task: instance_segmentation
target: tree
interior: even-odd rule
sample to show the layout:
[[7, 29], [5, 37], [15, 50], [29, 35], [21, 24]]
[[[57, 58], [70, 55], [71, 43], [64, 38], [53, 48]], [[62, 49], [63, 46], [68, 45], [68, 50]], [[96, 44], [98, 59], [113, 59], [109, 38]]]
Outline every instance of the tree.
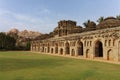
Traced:
[[83, 23], [83, 25], [87, 28], [92, 28], [96, 27], [96, 23], [92, 21], [89, 20]]
[[8, 50], [13, 50], [14, 49], [16, 44], [16, 40], [12, 37], [7, 35], [6, 38], [5, 46], [7, 47], [4, 47]]
[[104, 21], [104, 17], [100, 17], [97, 21], [98, 23], [102, 23], [100, 22]]
[[6, 35], [4, 33], [0, 33], [0, 49], [3, 49], [5, 46], [5, 39]]
[[4, 34], [6, 33], [0, 33], [0, 50], [13, 50], [15, 47], [16, 41], [13, 37], [9, 37], [11, 36]]
[[117, 15], [116, 17], [119, 21], [120, 19], [120, 15]]
[[92, 21], [88, 20], [82, 24], [87, 28], [89, 23]]
[[6, 34], [14, 38], [15, 39], [19, 38], [18, 37], [18, 33], [8, 32], [10, 33]]
[[25, 50], [30, 50], [31, 43], [29, 42], [31, 41], [27, 41], [26, 43]]

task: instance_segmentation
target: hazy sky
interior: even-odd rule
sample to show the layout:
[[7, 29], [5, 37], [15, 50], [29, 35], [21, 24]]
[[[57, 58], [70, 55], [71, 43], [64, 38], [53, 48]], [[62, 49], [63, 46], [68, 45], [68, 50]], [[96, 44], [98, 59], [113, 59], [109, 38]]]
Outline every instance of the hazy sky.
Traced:
[[79, 25], [83, 25], [81, 24], [89, 19], [93, 21], [95, 21], [101, 16], [107, 17], [108, 16], [115, 16], [120, 14], [120, 0], [0, 0], [0, 32], [3, 31], [7, 31], [13, 28], [18, 28], [16, 29], [25, 30], [23, 29], [38, 31], [44, 33], [48, 33], [54, 29], [57, 25], [57, 22], [61, 20], [72, 20], [77, 21], [78, 26]]

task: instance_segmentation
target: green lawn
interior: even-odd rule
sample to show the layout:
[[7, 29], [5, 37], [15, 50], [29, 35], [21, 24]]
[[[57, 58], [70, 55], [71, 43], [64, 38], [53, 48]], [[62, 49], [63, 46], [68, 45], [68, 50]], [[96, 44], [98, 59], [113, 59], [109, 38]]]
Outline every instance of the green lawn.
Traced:
[[120, 65], [116, 64], [105, 63], [101, 62], [93, 61], [81, 60], [69, 58], [62, 57], [58, 57], [49, 55], [37, 54], [29, 52], [0, 52], [0, 80], [120, 80]]

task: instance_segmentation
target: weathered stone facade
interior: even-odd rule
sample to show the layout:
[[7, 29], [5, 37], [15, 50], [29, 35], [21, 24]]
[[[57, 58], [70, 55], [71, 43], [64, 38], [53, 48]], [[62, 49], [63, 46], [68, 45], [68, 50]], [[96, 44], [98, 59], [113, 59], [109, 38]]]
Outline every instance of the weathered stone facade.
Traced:
[[[114, 22], [112, 22], [112, 25], [108, 26], [104, 28], [103, 29], [104, 25], [100, 30], [100, 24], [98, 24], [99, 28], [98, 30], [96, 25], [96, 29], [89, 31], [86, 32], [84, 28], [79, 27], [79, 29], [76, 25], [76, 22], [72, 21], [61, 21], [58, 23], [58, 27], [53, 31], [56, 33], [55, 37], [48, 39], [43, 40], [41, 41], [39, 40], [31, 42], [31, 51], [43, 53], [50, 54], [66, 55], [75, 56], [77, 57], [80, 56], [84, 58], [96, 59], [94, 58], [100, 59], [112, 61], [119, 62], [120, 60], [120, 25], [115, 26], [114, 26]], [[109, 24], [110, 20], [109, 21], [105, 26]], [[117, 23], [120, 23], [120, 21], [117, 20]], [[75, 34], [75, 32], [77, 28], [77, 32]], [[112, 19], [113, 21], [113, 18], [109, 18]], [[114, 21], [116, 21], [115, 19]], [[116, 22], [115, 24], [116, 25]]]

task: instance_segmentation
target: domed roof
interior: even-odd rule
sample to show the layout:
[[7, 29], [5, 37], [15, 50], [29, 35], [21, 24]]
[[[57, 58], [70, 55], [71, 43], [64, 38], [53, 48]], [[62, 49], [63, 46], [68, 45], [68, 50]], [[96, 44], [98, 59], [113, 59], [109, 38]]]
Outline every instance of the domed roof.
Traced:
[[103, 20], [105, 21], [103, 21], [97, 25], [97, 29], [101, 29], [106, 28], [116, 27], [120, 26], [120, 20], [117, 19], [113, 17], [108, 17]]

